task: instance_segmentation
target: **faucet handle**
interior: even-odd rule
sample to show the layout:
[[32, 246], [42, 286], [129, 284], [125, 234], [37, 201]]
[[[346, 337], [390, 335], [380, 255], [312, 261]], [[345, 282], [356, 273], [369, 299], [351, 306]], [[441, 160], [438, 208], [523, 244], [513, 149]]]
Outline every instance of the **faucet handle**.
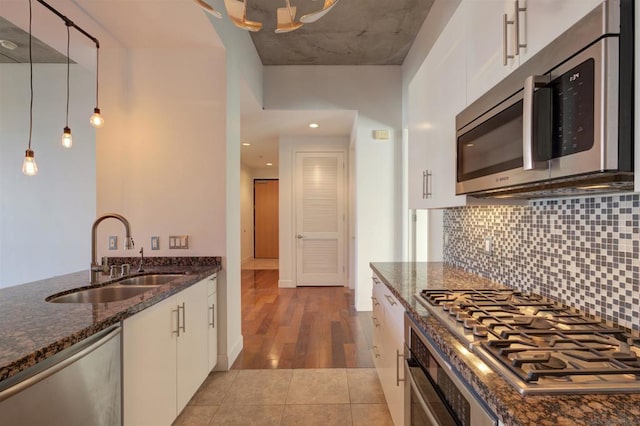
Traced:
[[125, 249], [133, 249], [134, 247], [134, 241], [132, 237], [125, 237]]

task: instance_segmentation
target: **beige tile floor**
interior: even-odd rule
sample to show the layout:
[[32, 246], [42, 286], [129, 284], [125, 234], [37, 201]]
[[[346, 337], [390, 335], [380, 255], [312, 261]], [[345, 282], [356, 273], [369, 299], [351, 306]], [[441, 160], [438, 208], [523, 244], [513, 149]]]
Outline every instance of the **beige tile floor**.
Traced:
[[298, 426], [393, 426], [392, 422], [375, 369], [360, 368], [355, 369], [245, 370], [233, 370], [225, 372], [214, 372], [209, 376], [175, 422], [175, 426], [191, 425], [196, 426], [233, 425]]

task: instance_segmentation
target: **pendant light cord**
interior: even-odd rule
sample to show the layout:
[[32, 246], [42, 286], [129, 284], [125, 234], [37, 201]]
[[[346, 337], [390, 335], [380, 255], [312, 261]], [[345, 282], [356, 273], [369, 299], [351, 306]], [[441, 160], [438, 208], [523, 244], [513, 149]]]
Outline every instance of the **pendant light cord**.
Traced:
[[32, 48], [32, 2], [33, 1], [29, 0], [29, 52], [30, 74], [30, 109], [29, 130], [29, 134], [28, 149], [31, 150], [32, 129], [33, 115], [33, 71]]
[[69, 58], [70, 52], [70, 27], [67, 23], [66, 30], [67, 28], [67, 87], [66, 110], [66, 127], [68, 127], [69, 109], [70, 87], [70, 56]]
[[96, 107], [100, 106], [99, 105], [99, 45], [96, 45]]

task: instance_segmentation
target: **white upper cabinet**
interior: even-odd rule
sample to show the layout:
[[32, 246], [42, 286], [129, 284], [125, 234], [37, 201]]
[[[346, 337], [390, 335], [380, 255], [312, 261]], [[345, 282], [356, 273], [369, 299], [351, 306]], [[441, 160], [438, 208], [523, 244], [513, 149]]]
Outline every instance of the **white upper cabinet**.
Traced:
[[467, 67], [467, 103], [471, 103], [504, 78], [519, 65], [519, 59], [515, 52], [515, 2], [511, 0], [463, 0], [459, 10], [465, 15], [467, 34], [466, 45]]
[[520, 34], [521, 44], [527, 44], [519, 50], [521, 64], [527, 60], [560, 35], [597, 6], [604, 0], [520, 0], [521, 8], [525, 5], [526, 11], [520, 12]]
[[467, 102], [470, 104], [574, 24], [604, 0], [462, 0], [467, 18]]
[[465, 32], [464, 17], [459, 8], [451, 19], [434, 45], [425, 61], [409, 85], [408, 103], [409, 143], [409, 208], [441, 208], [464, 205], [467, 197], [455, 195], [456, 169], [455, 134], [455, 116], [464, 108], [466, 101]]

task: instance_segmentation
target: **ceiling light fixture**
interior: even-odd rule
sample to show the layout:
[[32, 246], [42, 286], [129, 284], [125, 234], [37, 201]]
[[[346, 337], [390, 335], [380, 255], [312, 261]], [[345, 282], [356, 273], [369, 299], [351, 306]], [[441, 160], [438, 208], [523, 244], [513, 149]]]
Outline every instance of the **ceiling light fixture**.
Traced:
[[32, 49], [32, 2], [29, 0], [29, 53], [30, 75], [30, 104], [29, 127], [29, 134], [28, 147], [25, 153], [25, 158], [22, 167], [22, 172], [28, 176], [36, 176], [38, 169], [35, 159], [34, 152], [31, 148], [31, 144], [33, 123], [33, 72]]
[[243, 146], [251, 146], [251, 144], [247, 142], [243, 142], [242, 145]]
[[273, 163], [269, 162], [265, 164], [268, 166], [273, 166]]
[[319, 124], [315, 123], [310, 123], [309, 126], [310, 128], [315, 129], [319, 127]]
[[62, 137], [61, 142], [63, 147], [68, 148], [72, 148], [72, 139], [71, 130], [69, 127], [69, 109], [70, 87], [70, 26], [71, 26], [69, 22], [65, 22], [66, 26], [67, 34], [67, 74], [66, 87], [67, 91], [66, 96], [66, 119]]
[[[323, 8], [314, 12], [301, 16], [299, 21], [295, 21], [296, 7], [291, 5], [289, 0], [285, 0], [286, 7], [277, 8], [276, 13], [277, 26], [274, 33], [285, 33], [297, 30], [305, 24], [309, 24], [317, 21], [329, 12], [338, 2], [338, 0], [324, 0]], [[262, 22], [250, 21], [246, 19], [247, 0], [224, 0], [226, 12], [230, 21], [237, 27], [248, 31], [255, 32], [260, 31], [262, 27]], [[220, 19], [223, 15], [204, 0], [194, 0], [198, 5], [208, 13]]]

